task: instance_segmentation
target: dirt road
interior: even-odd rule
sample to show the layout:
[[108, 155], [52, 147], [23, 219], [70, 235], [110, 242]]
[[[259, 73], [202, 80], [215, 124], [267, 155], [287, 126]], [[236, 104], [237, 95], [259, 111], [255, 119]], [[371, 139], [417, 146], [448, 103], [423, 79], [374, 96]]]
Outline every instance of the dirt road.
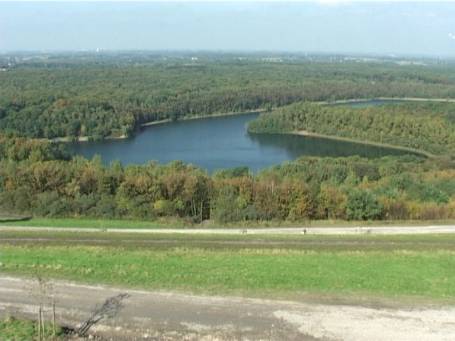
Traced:
[[[115, 318], [103, 322], [95, 328], [97, 334], [121, 340], [294, 340], [443, 340], [455, 340], [455, 307], [385, 308], [349, 305], [336, 305], [228, 297], [217, 297], [186, 295], [180, 293], [127, 290], [111, 287], [82, 285], [61, 281], [54, 281], [52, 292], [56, 295], [58, 319], [62, 322], [74, 326], [88, 316], [91, 309], [107, 298], [126, 291], [130, 296], [125, 302], [125, 306]], [[37, 292], [37, 287], [34, 281], [0, 275], [0, 315], [15, 314], [36, 317], [37, 306], [32, 294]]]
[[354, 235], [363, 234], [386, 235], [415, 234], [430, 234], [455, 233], [455, 225], [440, 225], [418, 226], [369, 226], [347, 227], [294, 227], [244, 228], [157, 228], [153, 229], [115, 228], [104, 229], [98, 228], [81, 228], [37, 227], [15, 226], [0, 225], [0, 231], [51, 231], [60, 232], [64, 231], [69, 232], [95, 232], [130, 233], [150, 233], [173, 234], [227, 234], [231, 235], [240, 234], [253, 234], [257, 235], [268, 234], [287, 234], [285, 235], [300, 234], [331, 235]]

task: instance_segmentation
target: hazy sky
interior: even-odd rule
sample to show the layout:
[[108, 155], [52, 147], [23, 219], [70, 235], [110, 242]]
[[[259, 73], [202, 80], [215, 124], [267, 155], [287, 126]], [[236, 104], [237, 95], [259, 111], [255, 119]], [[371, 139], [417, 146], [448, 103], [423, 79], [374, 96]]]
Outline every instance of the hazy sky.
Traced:
[[268, 50], [318, 52], [360, 53], [455, 56], [455, 3], [374, 3], [340, 2], [328, 0], [310, 3], [232, 2], [227, 3], [155, 2], [0, 2], [0, 51], [37, 50], [126, 49], [175, 50]]

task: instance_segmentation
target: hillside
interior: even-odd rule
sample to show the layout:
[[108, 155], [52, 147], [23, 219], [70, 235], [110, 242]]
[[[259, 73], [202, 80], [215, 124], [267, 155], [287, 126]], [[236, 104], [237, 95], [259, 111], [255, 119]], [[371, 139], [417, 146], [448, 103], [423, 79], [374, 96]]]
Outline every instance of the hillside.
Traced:
[[271, 133], [304, 132], [377, 143], [386, 144], [420, 150], [430, 154], [443, 155], [455, 155], [455, 105], [451, 103], [408, 103], [358, 108], [345, 106], [322, 105], [300, 102], [275, 110], [271, 113], [264, 114], [249, 124], [249, 131], [255, 133]]

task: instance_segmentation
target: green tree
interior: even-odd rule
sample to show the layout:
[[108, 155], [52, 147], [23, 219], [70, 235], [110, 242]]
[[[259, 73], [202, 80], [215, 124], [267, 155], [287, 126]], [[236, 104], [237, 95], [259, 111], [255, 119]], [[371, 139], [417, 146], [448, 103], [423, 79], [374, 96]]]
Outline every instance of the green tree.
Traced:
[[354, 189], [349, 192], [348, 197], [346, 209], [347, 217], [350, 220], [369, 220], [380, 219], [382, 215], [383, 208], [374, 195], [369, 191], [358, 189]]

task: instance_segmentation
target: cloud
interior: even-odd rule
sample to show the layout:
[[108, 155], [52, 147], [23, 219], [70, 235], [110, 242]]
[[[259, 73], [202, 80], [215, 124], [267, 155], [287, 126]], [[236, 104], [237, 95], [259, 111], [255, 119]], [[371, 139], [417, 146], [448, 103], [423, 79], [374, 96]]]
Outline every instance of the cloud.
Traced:
[[453, 33], [449, 33], [448, 36], [450, 39], [455, 40], [455, 34]]

